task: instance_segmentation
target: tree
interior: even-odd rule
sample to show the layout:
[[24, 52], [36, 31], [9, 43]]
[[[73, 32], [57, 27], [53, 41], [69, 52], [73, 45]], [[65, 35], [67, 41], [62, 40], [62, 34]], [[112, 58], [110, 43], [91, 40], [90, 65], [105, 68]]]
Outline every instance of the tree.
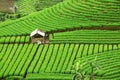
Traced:
[[82, 64], [81, 66], [80, 61], [76, 61], [75, 65], [73, 65], [73, 69], [75, 73], [74, 78], [73, 76], [73, 80], [84, 80], [85, 76], [83, 71], [82, 70]]
[[41, 10], [40, 5], [40, 0], [36, 0], [34, 3], [35, 8], [38, 12], [39, 11]]
[[97, 61], [97, 56], [96, 56], [93, 61], [91, 61], [87, 60], [87, 61], [91, 68], [91, 72], [90, 75], [89, 80], [94, 80], [94, 68], [96, 68], [98, 70], [101, 68], [99, 67], [97, 62], [96, 59]]
[[[75, 76], [74, 74], [73, 80], [83, 80], [87, 78], [88, 78], [88, 75], [86, 78], [85, 73], [86, 72], [82, 69], [84, 65], [81, 64], [80, 60], [77, 60], [75, 63], [75, 65], [73, 65], [73, 69], [75, 72]], [[94, 69], [96, 68], [98, 71], [100, 68], [98, 65], [97, 60], [96, 62], [97, 58], [96, 56], [93, 61], [88, 60], [84, 61], [86, 62], [85, 65], [88, 65], [86, 64], [90, 65], [91, 69], [90, 75], [89, 75], [89, 79], [86, 80], [94, 80]]]

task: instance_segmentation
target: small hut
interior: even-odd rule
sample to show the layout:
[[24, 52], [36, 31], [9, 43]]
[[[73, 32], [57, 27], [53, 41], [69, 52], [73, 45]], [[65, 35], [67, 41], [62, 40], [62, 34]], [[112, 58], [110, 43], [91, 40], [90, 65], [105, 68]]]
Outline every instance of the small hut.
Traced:
[[0, 0], [0, 12], [11, 13], [15, 13], [17, 9], [15, 3], [14, 5], [14, 0]]
[[34, 30], [30, 35], [30, 41], [31, 43], [35, 43], [42, 44], [50, 42], [49, 41], [49, 34], [46, 33], [38, 29]]

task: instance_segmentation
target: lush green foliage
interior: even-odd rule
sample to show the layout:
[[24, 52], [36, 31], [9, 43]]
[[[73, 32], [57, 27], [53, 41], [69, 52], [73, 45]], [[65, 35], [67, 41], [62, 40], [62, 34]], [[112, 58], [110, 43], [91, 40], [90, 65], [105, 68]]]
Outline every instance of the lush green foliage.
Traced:
[[[119, 4], [116, 3], [120, 1], [111, 2], [113, 1], [87, 1], [87, 2], [83, 0], [84, 1], [78, 0], [66, 0], [54, 6], [43, 10], [27, 16], [27, 17], [22, 18], [14, 21], [4, 23], [0, 25], [0, 35], [7, 35], [24, 34], [28, 34], [37, 28], [39, 28], [44, 31], [47, 32], [62, 30], [64, 30], [72, 28], [72, 29], [77, 28], [84, 28], [97, 27], [101, 27], [105, 26], [109, 28], [115, 26], [113, 27], [118, 27], [120, 23], [120, 17], [119, 15], [120, 11]], [[6, 32], [8, 33], [5, 33]]]
[[15, 2], [15, 4], [17, 8], [16, 12], [17, 11], [15, 14], [4, 13], [0, 13], [0, 25], [1, 23], [1, 22], [6, 21], [10, 22], [8, 21], [13, 20], [15, 20], [19, 18], [23, 17], [35, 12], [40, 11], [44, 9], [52, 6], [62, 1], [63, 0], [14, 0]]
[[73, 75], [71, 74], [67, 74], [53, 73], [42, 73], [38, 74], [29, 74], [27, 75], [25, 80], [35, 80], [33, 79], [38, 80], [72, 80]]
[[3, 36], [1, 37], [0, 38], [0, 43], [29, 43], [30, 41], [30, 36], [5, 36], [7, 37]]
[[43, 9], [48, 8], [58, 3], [64, 1], [62, 0], [34, 0], [34, 5], [36, 10], [38, 11], [43, 10]]
[[12, 14], [4, 13], [0, 13], [0, 23], [7, 20], [10, 21], [8, 20], [13, 20], [17, 18], [20, 18], [20, 15], [18, 14]]
[[[50, 3], [45, 1], [55, 1], [53, 0], [39, 0], [44, 3], [36, 4], [36, 0], [15, 0], [18, 5], [18, 13], [25, 15], [33, 13], [25, 17], [12, 21], [7, 21], [0, 24], [0, 80], [5, 79], [21, 79], [26, 78], [26, 80], [35, 79], [41, 80], [45, 79], [50, 80], [50, 79], [61, 80], [70, 80], [75, 72], [71, 70], [74, 64], [75, 60], [80, 60], [86, 75], [89, 75], [90, 71], [91, 70], [89, 66], [86, 62], [86, 60], [92, 62], [95, 56], [97, 56], [97, 60], [100, 65], [101, 69], [100, 71], [94, 70], [95, 80], [99, 79], [105, 80], [109, 79], [119, 80], [120, 78], [119, 70], [120, 65], [119, 60], [120, 60], [119, 56], [120, 48], [120, 36], [119, 31], [97, 30], [83, 30], [71, 31], [78, 29], [99, 29], [97, 28], [103, 29], [107, 28], [108, 29], [120, 28], [120, 4], [119, 0], [82, 0], [65, 0], [62, 2], [49, 8], [47, 7], [42, 5]], [[50, 43], [48, 44], [34, 44], [30, 43], [30, 38], [29, 34], [36, 28], [52, 34], [49, 35]], [[55, 3], [51, 3], [46, 6], [48, 7], [54, 4], [58, 1], [58, 2], [61, 0], [57, 0]], [[36, 9], [41, 11], [35, 13]], [[62, 32], [64, 31], [70, 31], [68, 32]], [[61, 33], [54, 33], [59, 32]]]
[[94, 69], [94, 74], [96, 79], [95, 80], [99, 79], [106, 80], [107, 79], [112, 80], [116, 80], [120, 79], [119, 68], [120, 64], [119, 66], [119, 61], [120, 57], [119, 59], [120, 55], [119, 50], [112, 50], [114, 51], [109, 51], [101, 53], [102, 54], [97, 54], [84, 57], [83, 57], [80, 59], [82, 67], [83, 67], [83, 69], [86, 73], [87, 76], [91, 71], [91, 68], [87, 62], [88, 61], [93, 61], [96, 55], [97, 57], [97, 59], [96, 60], [99, 66], [100, 66], [100, 70], [98, 70]]
[[21, 14], [22, 15], [27, 15], [31, 13], [36, 12], [35, 8], [33, 4], [34, 4], [34, 0], [18, 0], [16, 1], [15, 1], [17, 8], [17, 13]]
[[51, 34], [50, 37], [50, 42], [53, 43], [109, 43], [107, 44], [114, 43], [120, 43], [120, 32], [118, 31], [114, 31], [100, 30], [78, 30], [76, 31], [64, 32]]
[[[72, 65], [74, 64], [74, 60], [75, 60], [82, 57], [83, 59], [86, 56], [93, 56], [97, 54], [100, 53], [98, 54], [102, 53], [101, 55], [105, 52], [107, 55], [107, 51], [118, 50], [120, 47], [120, 45], [111, 44], [48, 44], [44, 45], [30, 44], [5, 44], [1, 44], [0, 51], [1, 51], [0, 56], [0, 77], [14, 76], [19, 75], [24, 76], [25, 74], [34, 73], [42, 73], [40, 72], [47, 73], [72, 73]], [[106, 52], [105, 50], [104, 52], [104, 46], [107, 46], [108, 47], [112, 45], [112, 50], [108, 48], [107, 48]], [[101, 45], [103, 45], [102, 52], [98, 52], [101, 50], [97, 47]], [[92, 53], [89, 53], [89, 52], [92, 48]], [[95, 45], [91, 47], [90, 45]], [[115, 49], [114, 46], [117, 46]], [[95, 54], [93, 55], [90, 54]]]

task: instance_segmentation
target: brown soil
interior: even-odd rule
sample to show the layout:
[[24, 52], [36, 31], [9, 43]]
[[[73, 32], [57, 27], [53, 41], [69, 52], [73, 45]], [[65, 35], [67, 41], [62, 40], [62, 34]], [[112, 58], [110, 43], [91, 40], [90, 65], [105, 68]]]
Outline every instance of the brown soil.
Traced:
[[2, 12], [13, 13], [13, 12], [10, 8], [14, 6], [14, 1], [12, 0], [0, 0], [0, 12]]
[[101, 27], [91, 27], [87, 28], [89, 27], [84, 28], [86, 27], [74, 28], [65, 29], [63, 30], [64, 29], [55, 31], [47, 32], [46, 33], [50, 34], [50, 33], [54, 34], [52, 33], [57, 33], [70, 31], [81, 30], [112, 30], [110, 31], [120, 30], [120, 26], [105, 26]]

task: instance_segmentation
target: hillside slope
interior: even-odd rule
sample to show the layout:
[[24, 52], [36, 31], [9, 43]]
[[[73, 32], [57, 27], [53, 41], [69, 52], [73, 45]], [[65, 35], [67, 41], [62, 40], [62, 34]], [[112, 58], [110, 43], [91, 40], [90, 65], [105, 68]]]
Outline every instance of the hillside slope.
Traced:
[[27, 15], [31, 13], [36, 12], [36, 10], [34, 6], [34, 0], [17, 0], [15, 1], [17, 8], [17, 13], [23, 15]]
[[[20, 43], [21, 44], [15, 43], [17, 44], [0, 44], [0, 52], [1, 50], [0, 57], [0, 78], [5, 78], [11, 76], [20, 76], [24, 77], [28, 74], [32, 74], [32, 72], [34, 76], [35, 72], [37, 74], [45, 73], [62, 74], [72, 74], [72, 67], [74, 64], [74, 62], [75, 60], [80, 58], [82, 62], [85, 59], [91, 59], [97, 56], [100, 58], [105, 57], [103, 60], [103, 61], [109, 58], [105, 55], [110, 55], [112, 58], [112, 55], [116, 56], [115, 60], [111, 60], [111, 63], [118, 60], [116, 58], [120, 56], [119, 55], [120, 44], [83, 44], [77, 43], [79, 44], [71, 43], [67, 44], [63, 43], [59, 44], [47, 44], [43, 45], [24, 43], [26, 44]], [[90, 70], [90, 68], [87, 69], [83, 69], [87, 72], [88, 69]], [[87, 65], [83, 68], [88, 67], [88, 65]], [[114, 72], [116, 71], [118, 70], [114, 70]], [[98, 72], [98, 74], [102, 74], [100, 73]], [[106, 72], [103, 73], [107, 74]], [[81, 63], [84, 64], [84, 62]], [[110, 64], [105, 64], [108, 65]], [[120, 77], [115, 77], [118, 78]], [[115, 64], [117, 64], [116, 62]], [[104, 66], [103, 64], [102, 66]], [[109, 70], [108, 68], [107, 70]], [[100, 46], [102, 47], [99, 47]], [[100, 57], [101, 56], [103, 57]]]
[[0, 25], [1, 23], [1, 22], [13, 20], [15, 20], [19, 18], [23, 17], [35, 12], [43, 10], [46, 8], [48, 8], [58, 3], [64, 1], [62, 0], [15, 0], [15, 4], [17, 8], [17, 10], [15, 14], [4, 13], [0, 13]]
[[[120, 14], [120, 5], [116, 3], [118, 3], [120, 2], [116, 0], [114, 1], [95, 1], [91, 0], [86, 2], [87, 1], [81, 0], [67, 0], [65, 1], [60, 3], [50, 8], [48, 8], [39, 12], [37, 12], [33, 14], [27, 16], [23, 18], [10, 22], [4, 23], [0, 25], [0, 36], [5, 35], [26, 34], [30, 34], [29, 33], [37, 28], [38, 28], [46, 32], [52, 32], [60, 30], [64, 30], [72, 28], [82, 28], [99, 27], [105, 27], [103, 26], [110, 28], [108, 27], [117, 28], [119, 29], [120, 19], [119, 12]], [[7, 31], [7, 33], [5, 34], [4, 33]]]
[[[82, 71], [84, 71], [84, 75], [88, 77], [85, 80], [89, 80], [89, 75], [91, 72], [91, 68], [88, 63], [90, 60], [94, 65], [94, 59], [98, 63], [100, 67], [99, 71], [94, 68], [94, 76], [95, 80], [120, 80], [120, 61], [119, 63], [120, 57], [120, 30], [116, 30], [120, 28], [120, 5], [120, 1], [116, 0], [64, 0], [64, 1], [54, 6], [43, 10], [38, 12], [35, 12], [29, 15], [19, 19], [12, 21], [3, 22], [0, 26], [0, 80], [72, 80], [74, 75], [75, 75], [76, 71], [73, 67], [76, 61], [80, 60], [80, 67], [76, 65], [77, 68], [82, 68]], [[49, 44], [41, 44], [31, 43], [30, 33], [37, 28], [45, 32], [49, 33]], [[23, 8], [26, 6], [24, 4]], [[33, 7], [30, 9], [35, 9]], [[23, 0], [18, 0], [21, 1]]]

